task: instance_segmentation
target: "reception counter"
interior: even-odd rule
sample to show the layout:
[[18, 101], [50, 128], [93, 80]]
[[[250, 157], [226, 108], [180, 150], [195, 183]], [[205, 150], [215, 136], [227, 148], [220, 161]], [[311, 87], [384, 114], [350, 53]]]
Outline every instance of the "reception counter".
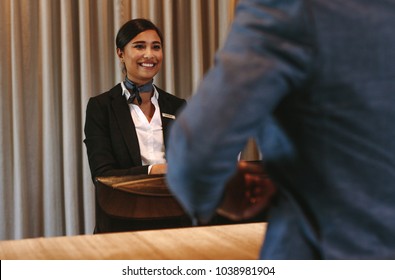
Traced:
[[139, 231], [105, 234], [72, 236], [68, 237], [36, 238], [6, 241], [0, 241], [0, 260], [14, 260], [19, 259], [30, 260], [34, 259], [91, 260], [126, 260], [196, 260], [201, 259], [224, 260], [237, 259], [250, 260], [257, 259], [266, 229], [266, 223], [246, 223], [242, 224], [192, 227], [169, 229]]

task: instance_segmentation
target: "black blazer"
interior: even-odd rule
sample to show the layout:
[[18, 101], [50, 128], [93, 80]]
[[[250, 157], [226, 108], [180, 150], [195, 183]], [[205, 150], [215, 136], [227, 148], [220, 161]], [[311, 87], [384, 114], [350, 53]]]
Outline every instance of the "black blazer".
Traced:
[[[86, 108], [85, 134], [85, 138], [84, 142], [87, 148], [87, 152], [92, 178], [103, 176], [116, 176], [148, 174], [148, 166], [143, 166], [142, 164], [139, 145], [136, 130], [131, 116], [129, 107], [125, 98], [122, 94], [122, 88], [120, 83], [110, 90], [97, 96], [90, 98]], [[158, 100], [162, 122], [165, 145], [166, 148], [166, 142], [169, 125], [174, 119], [178, 111], [186, 104], [185, 100], [174, 96], [156, 87], [159, 94]]]

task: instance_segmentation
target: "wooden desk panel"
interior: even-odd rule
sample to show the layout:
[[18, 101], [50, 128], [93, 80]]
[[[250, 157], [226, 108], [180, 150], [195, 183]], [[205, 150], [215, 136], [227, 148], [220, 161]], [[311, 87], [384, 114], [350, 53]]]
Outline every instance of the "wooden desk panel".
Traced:
[[104, 260], [113, 259], [129, 259], [152, 260], [156, 259], [165, 260], [185, 260], [208, 259], [220, 260], [231, 259], [257, 259], [263, 240], [266, 228], [266, 223], [250, 223], [243, 224], [199, 227], [142, 231], [120, 233], [47, 238], [38, 238], [8, 241], [0, 241], [0, 259], [77, 259], [100, 259]]

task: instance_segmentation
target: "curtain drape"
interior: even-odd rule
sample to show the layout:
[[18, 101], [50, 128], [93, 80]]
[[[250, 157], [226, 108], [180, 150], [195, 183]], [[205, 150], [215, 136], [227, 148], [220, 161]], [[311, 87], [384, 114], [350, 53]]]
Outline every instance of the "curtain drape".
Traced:
[[117, 30], [126, 21], [132, 18], [142, 17], [150, 19], [159, 26], [164, 35], [164, 62], [162, 70], [155, 79], [155, 83], [167, 91], [184, 98], [190, 97], [203, 75], [213, 63], [214, 54], [226, 35], [237, 0], [27, 0], [0, 0], [0, 87], [1, 91], [0, 106], [0, 219], [0, 239], [18, 239], [31, 237], [88, 234], [93, 233], [94, 221], [94, 188], [90, 176], [83, 139], [83, 129], [86, 105], [89, 97], [102, 93], [123, 79], [121, 69], [115, 53], [115, 38]]

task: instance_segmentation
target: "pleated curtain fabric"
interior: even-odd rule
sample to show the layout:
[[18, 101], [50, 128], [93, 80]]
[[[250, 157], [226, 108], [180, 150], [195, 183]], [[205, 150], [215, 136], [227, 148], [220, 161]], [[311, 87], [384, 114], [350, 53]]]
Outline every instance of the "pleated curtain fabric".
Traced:
[[95, 208], [94, 191], [85, 150], [83, 129], [86, 105], [89, 98], [109, 89], [123, 79], [120, 65], [115, 52], [115, 38], [117, 30], [127, 20], [139, 17], [149, 18], [164, 32], [164, 62], [162, 70], [155, 79], [155, 84], [179, 97], [189, 98], [204, 74], [212, 65], [215, 51], [220, 47], [227, 33], [237, 0], [72, 0], [68, 1], [48, 0], [1, 0], [0, 5], [0, 93], [0, 240], [83, 234], [93, 233]]

